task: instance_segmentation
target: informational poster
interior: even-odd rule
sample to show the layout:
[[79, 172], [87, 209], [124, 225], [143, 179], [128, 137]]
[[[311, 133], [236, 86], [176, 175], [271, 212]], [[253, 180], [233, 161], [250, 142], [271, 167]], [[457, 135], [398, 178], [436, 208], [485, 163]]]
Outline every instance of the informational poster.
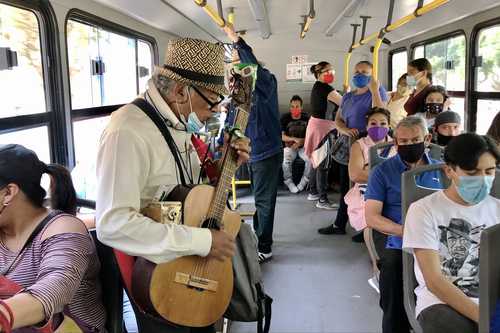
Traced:
[[291, 57], [291, 64], [303, 64], [308, 62], [308, 56], [306, 55], [295, 55]]
[[315, 65], [315, 63], [305, 63], [301, 65], [302, 67], [302, 82], [307, 83], [316, 81], [316, 79], [310, 70], [311, 66]]
[[298, 64], [287, 64], [286, 67], [286, 80], [289, 81], [298, 81], [302, 80], [302, 65]]

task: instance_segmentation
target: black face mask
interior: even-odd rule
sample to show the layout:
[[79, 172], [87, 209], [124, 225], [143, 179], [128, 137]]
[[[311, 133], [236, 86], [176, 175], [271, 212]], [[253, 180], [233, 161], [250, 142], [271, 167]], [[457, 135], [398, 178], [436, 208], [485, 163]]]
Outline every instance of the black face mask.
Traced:
[[435, 115], [436, 115], [442, 112], [444, 107], [443, 103], [426, 103], [424, 107], [424, 111], [430, 114]]
[[400, 157], [404, 162], [409, 163], [415, 163], [419, 161], [422, 157], [424, 153], [425, 149], [425, 143], [423, 142], [422, 142], [414, 144], [398, 146], [397, 150]]
[[454, 136], [449, 136], [443, 135], [438, 132], [437, 135], [437, 143], [441, 146], [447, 146], [447, 145], [449, 142]]

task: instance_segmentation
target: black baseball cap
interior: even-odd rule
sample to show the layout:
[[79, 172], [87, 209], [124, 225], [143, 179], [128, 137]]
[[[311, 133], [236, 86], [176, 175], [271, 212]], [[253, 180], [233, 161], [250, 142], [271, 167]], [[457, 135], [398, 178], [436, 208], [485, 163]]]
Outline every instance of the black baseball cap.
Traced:
[[48, 172], [48, 169], [46, 164], [39, 160], [35, 152], [24, 147], [25, 146], [14, 144], [4, 144], [0, 146], [0, 188], [10, 183], [15, 183], [22, 189], [28, 187], [35, 187], [40, 185], [42, 174]]

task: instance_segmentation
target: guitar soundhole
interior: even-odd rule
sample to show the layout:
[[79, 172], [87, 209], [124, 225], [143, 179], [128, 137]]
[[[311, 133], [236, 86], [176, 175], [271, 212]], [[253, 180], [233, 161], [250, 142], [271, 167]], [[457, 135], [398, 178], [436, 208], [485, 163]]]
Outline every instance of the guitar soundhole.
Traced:
[[209, 218], [205, 220], [202, 225], [203, 228], [207, 228], [211, 229], [220, 230], [220, 226], [218, 221], [214, 218]]

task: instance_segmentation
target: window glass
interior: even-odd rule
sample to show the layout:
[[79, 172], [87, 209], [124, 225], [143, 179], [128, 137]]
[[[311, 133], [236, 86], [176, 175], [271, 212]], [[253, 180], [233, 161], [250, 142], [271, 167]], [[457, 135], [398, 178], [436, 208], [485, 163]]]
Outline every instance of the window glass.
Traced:
[[[37, 18], [34, 13], [8, 5], [0, 4], [0, 47], [7, 48], [17, 53], [17, 59], [18, 65], [8, 69], [0, 70], [0, 83], [2, 83], [0, 91], [0, 99], [2, 102], [2, 107], [0, 111], [0, 118], [10, 117], [31, 114], [46, 112], [46, 104], [43, 77], [42, 56], [40, 44], [40, 32]], [[26, 98], [28, 92], [30, 98]]]
[[392, 90], [395, 91], [397, 87], [397, 84], [398, 80], [401, 76], [402, 75], [407, 72], [407, 53], [408, 52], [404, 51], [402, 52], [394, 53], [392, 56]]
[[417, 46], [414, 50], [414, 54], [413, 59], [425, 58], [425, 50], [423, 45], [420, 46]]
[[46, 125], [39, 127], [2, 134], [0, 134], [0, 144], [19, 144], [24, 146], [29, 149], [33, 150], [37, 155], [39, 159], [46, 163], [51, 163], [49, 143], [48, 129]]
[[139, 93], [145, 90], [148, 81], [152, 74], [153, 68], [153, 59], [152, 55], [151, 46], [147, 43], [139, 40], [137, 45], [138, 49], [138, 63], [139, 89]]
[[[481, 30], [478, 36], [478, 56], [482, 57], [482, 62], [481, 66], [476, 68], [476, 87], [477, 91], [486, 92], [500, 92], [500, 25], [497, 25]], [[478, 110], [478, 116], [479, 114], [479, 108]]]
[[461, 122], [462, 126], [461, 127], [463, 131], [465, 128], [465, 99], [461, 97], [450, 97], [451, 104], [450, 105], [450, 110], [455, 112], [459, 114], [461, 118]]
[[76, 162], [72, 174], [75, 188], [79, 197], [83, 199], [96, 200], [96, 163], [99, 139], [104, 129], [109, 122], [110, 116], [78, 121], [73, 122], [73, 130]]
[[124, 104], [130, 102], [137, 94], [136, 76], [135, 39], [126, 37], [99, 29], [99, 50], [100, 58], [104, 63], [105, 71], [101, 78], [102, 94], [102, 105]]
[[479, 134], [486, 134], [493, 120], [498, 112], [500, 112], [500, 100], [482, 100], [478, 100], [477, 114], [476, 133]]
[[465, 87], [465, 36], [459, 36], [425, 45], [425, 56], [432, 65], [433, 77], [433, 82], [434, 84], [443, 86], [452, 91], [464, 91]]
[[67, 30], [68, 61], [70, 80], [72, 109], [78, 109], [102, 105], [101, 104], [100, 77], [92, 74], [92, 60], [97, 59], [99, 54], [98, 47], [98, 35], [97, 28], [68, 19]]

